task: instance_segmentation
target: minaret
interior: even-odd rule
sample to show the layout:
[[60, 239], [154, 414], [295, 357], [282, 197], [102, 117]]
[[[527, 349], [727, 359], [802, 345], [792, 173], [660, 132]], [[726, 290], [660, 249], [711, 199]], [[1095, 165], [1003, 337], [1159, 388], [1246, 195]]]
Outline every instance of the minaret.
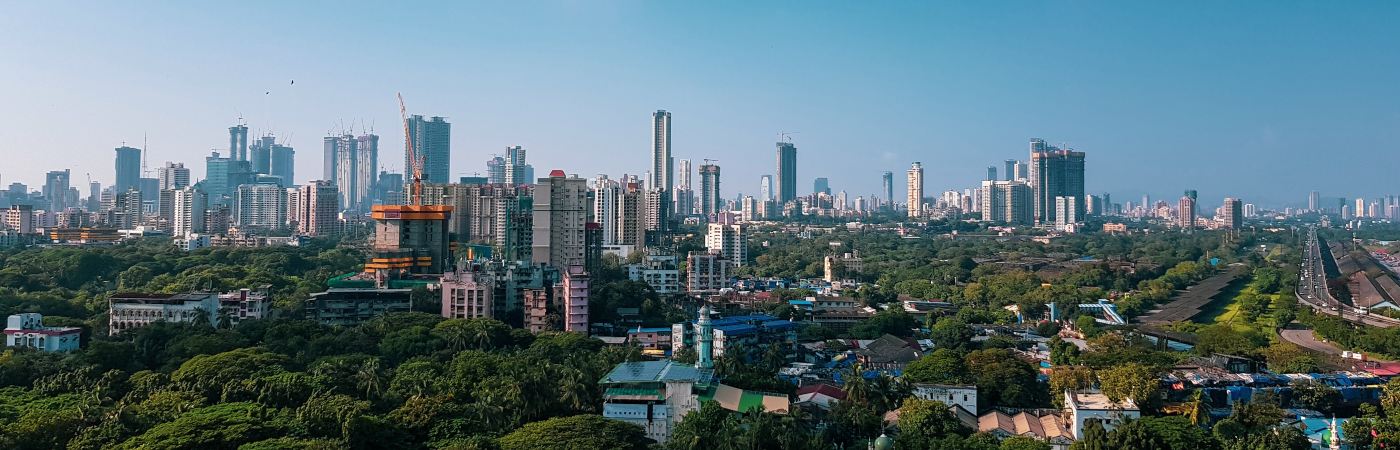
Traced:
[[713, 332], [711, 327], [710, 308], [707, 304], [699, 309], [696, 328], [698, 343], [696, 366], [697, 368], [708, 369], [713, 366], [712, 360], [713, 346]]

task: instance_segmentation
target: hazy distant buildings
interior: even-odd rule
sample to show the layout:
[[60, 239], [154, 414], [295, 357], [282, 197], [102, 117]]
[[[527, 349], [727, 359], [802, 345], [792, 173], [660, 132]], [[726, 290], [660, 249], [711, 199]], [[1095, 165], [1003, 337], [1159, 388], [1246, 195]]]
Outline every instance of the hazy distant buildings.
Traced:
[[820, 194], [826, 194], [831, 195], [831, 190], [829, 184], [829, 179], [825, 177], [815, 177], [813, 184], [813, 193]]
[[226, 205], [226, 199], [233, 193], [233, 189], [242, 184], [249, 183], [253, 175], [249, 161], [223, 157], [216, 151], [206, 158], [206, 171], [205, 178], [201, 183], [209, 199], [210, 204], [221, 204]]
[[[1032, 188], [1034, 217], [1037, 225], [1057, 223], [1054, 207], [1055, 197], [1074, 197], [1082, 200], [1085, 194], [1084, 153], [1055, 147], [1047, 144], [1043, 139], [1033, 138], [1030, 142], [1030, 183]], [[1075, 218], [1084, 217], [1084, 201], [1076, 200]]]
[[503, 172], [504, 183], [513, 186], [534, 183], [533, 167], [527, 163], [526, 156], [528, 152], [520, 146], [507, 147], [504, 159]]
[[241, 161], [249, 161], [248, 148], [248, 128], [244, 125], [240, 124], [229, 128], [229, 156], [232, 160]]
[[114, 192], [124, 192], [133, 188], [140, 189], [141, 168], [142, 150], [125, 146], [115, 148], [115, 182], [113, 185]]
[[254, 173], [277, 177], [281, 186], [285, 187], [294, 185], [294, 149], [278, 144], [273, 135], [266, 135], [254, 142], [250, 149], [251, 166]]
[[653, 146], [652, 150], [651, 183], [647, 189], [660, 190], [670, 190], [673, 186], [673, 159], [671, 145], [671, 113], [664, 110], [657, 110], [653, 115]]
[[781, 205], [796, 199], [796, 179], [797, 153], [795, 145], [789, 142], [776, 142], [777, 152], [777, 203]]
[[1019, 161], [1012, 159], [1006, 159], [1004, 163], [1002, 176], [1004, 181], [1010, 181], [1014, 179], [1016, 167]]
[[894, 186], [893, 181], [893, 175], [891, 171], [885, 171], [882, 175], [882, 191], [885, 203], [890, 209], [893, 209], [894, 200], [893, 199]]
[[376, 184], [376, 177], [378, 173], [378, 147], [379, 135], [367, 134], [358, 137], [348, 134], [337, 136], [327, 136], [323, 140], [325, 154], [334, 155], [332, 162], [333, 171], [329, 179], [335, 184], [341, 210], [367, 211], [373, 203], [370, 195]]
[[921, 217], [922, 212], [924, 189], [924, 171], [920, 162], [914, 162], [911, 167], [907, 172], [907, 191], [908, 217], [913, 218]]
[[683, 159], [679, 161], [677, 173], [677, 181], [672, 196], [673, 212], [679, 216], [694, 214], [697, 207], [695, 203], [695, 194], [693, 190], [691, 162], [689, 159]]
[[1313, 212], [1319, 212], [1319, 205], [1320, 195], [1318, 191], [1311, 191], [1308, 196], [1308, 211]]
[[[426, 120], [420, 115], [412, 115], [407, 120], [406, 124], [411, 142], [422, 163], [422, 182], [427, 183], [450, 183], [450, 124], [442, 117], [434, 116]], [[404, 159], [405, 174], [412, 174], [413, 162], [409, 156], [406, 147]], [[377, 171], [378, 167], [370, 167], [371, 172]]]
[[760, 192], [759, 201], [769, 201], [773, 200], [773, 179], [772, 175], [762, 175], [760, 181]]
[[183, 163], [166, 162], [165, 165], [158, 169], [158, 184], [159, 190], [171, 190], [184, 188], [190, 185], [190, 174], [189, 169], [185, 167]]
[[723, 200], [721, 196], [720, 185], [720, 166], [713, 164], [704, 164], [699, 167], [700, 183], [700, 213], [705, 216], [710, 216], [719, 212]]
[[71, 177], [68, 168], [60, 171], [51, 171], [46, 174], [46, 178], [42, 193], [45, 201], [47, 210], [54, 212], [62, 211], [70, 206], [67, 201], [70, 188], [70, 181]]
[[1197, 215], [1197, 194], [1195, 190], [1187, 190], [1179, 200], [1178, 205], [1178, 226], [1183, 229], [1189, 230], [1194, 229]]

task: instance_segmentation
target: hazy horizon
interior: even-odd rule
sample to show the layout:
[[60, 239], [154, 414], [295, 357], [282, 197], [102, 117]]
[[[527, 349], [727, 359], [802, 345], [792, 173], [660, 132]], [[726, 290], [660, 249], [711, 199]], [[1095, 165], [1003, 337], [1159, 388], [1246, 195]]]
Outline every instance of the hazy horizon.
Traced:
[[271, 130], [297, 149], [297, 183], [321, 177], [321, 137], [347, 126], [373, 128], [381, 136], [380, 165], [395, 172], [402, 164], [402, 133], [394, 93], [403, 92], [410, 114], [447, 117], [452, 124], [452, 177], [484, 173], [486, 159], [512, 145], [524, 145], [538, 175], [557, 168], [580, 176], [638, 174], [650, 167], [650, 114], [659, 108], [672, 112], [675, 159], [719, 159], [724, 197], [757, 193], [760, 175], [774, 173], [774, 141], [786, 130], [798, 148], [798, 192], [809, 192], [816, 176], [853, 196], [880, 193], [880, 172], [895, 172], [896, 199], [902, 199], [904, 172], [914, 160], [924, 163], [926, 195], [970, 187], [1005, 159], [1026, 159], [1029, 137], [1086, 151], [1087, 191], [1112, 194], [1114, 202], [1177, 198], [1185, 188], [1199, 190], [1203, 211], [1231, 195], [1265, 207], [1304, 204], [1308, 190], [1328, 198], [1400, 194], [1389, 182], [1400, 145], [1400, 53], [1393, 50], [1398, 3], [1324, 4], [1263, 2], [1143, 4], [1064, 2], [1007, 4], [899, 3], [706, 4], [562, 1], [521, 4], [336, 4], [245, 2], [234, 8], [155, 3], [14, 3], [0, 20], [9, 38], [0, 40], [0, 84], [7, 87], [0, 119], [0, 185], [20, 181], [38, 190], [47, 171], [71, 168], [75, 187], [91, 179], [111, 185], [114, 147], [148, 144], [149, 167], [182, 161], [199, 180], [211, 148], [226, 153], [228, 129], [241, 115], [255, 134]]

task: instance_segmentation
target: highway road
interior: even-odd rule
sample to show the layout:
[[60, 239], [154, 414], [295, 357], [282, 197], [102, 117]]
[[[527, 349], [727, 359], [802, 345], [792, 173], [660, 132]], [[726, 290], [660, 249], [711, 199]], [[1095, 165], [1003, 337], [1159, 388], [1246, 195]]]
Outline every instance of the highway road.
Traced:
[[1307, 243], [1303, 249], [1303, 260], [1296, 295], [1300, 302], [1311, 307], [1316, 311], [1332, 315], [1338, 315], [1345, 320], [1366, 325], [1387, 328], [1400, 325], [1400, 320], [1369, 314], [1357, 314], [1354, 308], [1334, 298], [1327, 289], [1327, 278], [1323, 261], [1323, 252], [1316, 235], [1316, 228], [1309, 227]]

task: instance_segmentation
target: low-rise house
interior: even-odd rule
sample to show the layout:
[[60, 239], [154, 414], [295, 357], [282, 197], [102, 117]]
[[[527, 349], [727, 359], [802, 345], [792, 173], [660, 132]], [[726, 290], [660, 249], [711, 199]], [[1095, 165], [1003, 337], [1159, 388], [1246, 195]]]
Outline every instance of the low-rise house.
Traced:
[[912, 387], [912, 395], [921, 399], [937, 401], [950, 406], [957, 406], [969, 412], [974, 413], [978, 412], [977, 397], [977, 387], [973, 385], [954, 385], [923, 383], [915, 383]]
[[1127, 420], [1140, 418], [1140, 411], [1132, 399], [1124, 399], [1117, 403], [1110, 401], [1106, 395], [1095, 391], [1082, 391], [1066, 390], [1064, 406], [1068, 409], [1068, 417], [1073, 435], [1077, 438], [1081, 437], [1086, 423], [1092, 420], [1100, 422], [1106, 430], [1110, 430]]
[[8, 316], [4, 331], [5, 337], [5, 346], [13, 348], [30, 348], [48, 352], [65, 352], [79, 349], [80, 345], [81, 329], [76, 327], [51, 327], [43, 325], [43, 316], [38, 313], [23, 313]]
[[340, 326], [353, 326], [381, 315], [396, 312], [407, 312], [411, 310], [411, 289], [341, 288], [331, 288], [326, 291], [312, 294], [304, 305], [305, 317], [325, 325]]
[[205, 323], [212, 327], [218, 324], [221, 304], [218, 294], [210, 293], [158, 294], [136, 293], [120, 293], [112, 295], [109, 299], [109, 335], [115, 335], [128, 330], [145, 326], [155, 322]]
[[780, 414], [787, 414], [792, 406], [786, 396], [739, 389], [718, 383], [712, 369], [700, 368], [667, 360], [620, 363], [598, 383], [604, 390], [603, 417], [635, 424], [643, 428], [648, 438], [664, 443], [670, 438], [672, 431], [688, 413], [697, 410], [703, 402], [714, 401], [726, 409], [737, 412], [744, 412], [757, 409]]

